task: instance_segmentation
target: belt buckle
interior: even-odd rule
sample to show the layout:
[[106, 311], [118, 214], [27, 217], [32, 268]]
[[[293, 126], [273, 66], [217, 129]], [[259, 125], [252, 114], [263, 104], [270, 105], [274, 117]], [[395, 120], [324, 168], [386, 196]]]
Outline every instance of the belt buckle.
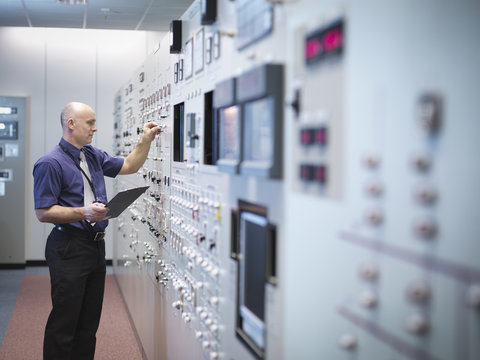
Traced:
[[105, 233], [106, 232], [96, 232], [95, 234], [94, 241], [100, 241], [104, 239]]

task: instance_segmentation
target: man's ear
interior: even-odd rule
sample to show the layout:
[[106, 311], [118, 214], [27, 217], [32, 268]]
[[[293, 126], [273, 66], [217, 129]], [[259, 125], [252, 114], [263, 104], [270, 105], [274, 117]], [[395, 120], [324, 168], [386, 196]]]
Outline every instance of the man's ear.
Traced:
[[73, 130], [75, 124], [75, 120], [73, 118], [69, 118], [67, 121], [68, 128], [71, 130]]

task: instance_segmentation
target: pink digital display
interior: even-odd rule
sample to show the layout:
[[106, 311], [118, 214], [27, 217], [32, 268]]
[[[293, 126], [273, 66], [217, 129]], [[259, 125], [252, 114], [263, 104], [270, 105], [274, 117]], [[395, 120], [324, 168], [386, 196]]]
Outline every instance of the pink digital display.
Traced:
[[305, 40], [305, 52], [304, 54], [307, 65], [312, 65], [332, 56], [341, 54], [343, 50], [344, 41], [343, 24], [343, 20], [340, 20], [325, 28], [322, 28], [307, 36]]

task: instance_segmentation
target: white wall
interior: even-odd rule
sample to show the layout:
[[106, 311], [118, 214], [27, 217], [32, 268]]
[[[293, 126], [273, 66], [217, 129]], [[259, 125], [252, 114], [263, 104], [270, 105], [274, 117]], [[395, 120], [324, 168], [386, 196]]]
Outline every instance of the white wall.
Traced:
[[[36, 160], [55, 146], [61, 137], [61, 129], [59, 119], [60, 112], [64, 105], [71, 101], [85, 102], [93, 107], [96, 112], [99, 130], [92, 144], [111, 153], [113, 141], [113, 101], [115, 92], [130, 78], [132, 74], [145, 60], [146, 55], [152, 52], [165, 33], [157, 32], [69, 29], [0, 27], [0, 96], [9, 96], [30, 97], [30, 122], [27, 130], [26, 181], [26, 222], [25, 242], [26, 260], [44, 260], [44, 252], [45, 242], [52, 225], [40, 223], [35, 217], [33, 201], [33, 166]], [[111, 258], [112, 250], [111, 236], [107, 236], [107, 258]], [[107, 181], [107, 191], [111, 197], [111, 181]]]

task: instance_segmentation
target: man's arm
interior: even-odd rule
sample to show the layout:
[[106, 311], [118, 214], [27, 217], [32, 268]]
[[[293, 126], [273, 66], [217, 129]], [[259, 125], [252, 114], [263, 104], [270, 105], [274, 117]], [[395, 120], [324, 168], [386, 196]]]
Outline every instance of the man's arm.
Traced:
[[87, 220], [91, 222], [95, 222], [103, 220], [109, 210], [104, 204], [98, 203], [94, 203], [84, 207], [66, 207], [58, 205], [54, 205], [48, 208], [39, 208], [35, 210], [37, 218], [42, 222], [62, 224], [84, 220]]
[[159, 130], [158, 129], [158, 125], [154, 122], [149, 122], [144, 125], [143, 132], [142, 136], [135, 149], [126, 157], [123, 165], [119, 173], [121, 175], [132, 174], [137, 172], [141, 167], [144, 163], [148, 155], [150, 148], [151, 143], [154, 139]]

